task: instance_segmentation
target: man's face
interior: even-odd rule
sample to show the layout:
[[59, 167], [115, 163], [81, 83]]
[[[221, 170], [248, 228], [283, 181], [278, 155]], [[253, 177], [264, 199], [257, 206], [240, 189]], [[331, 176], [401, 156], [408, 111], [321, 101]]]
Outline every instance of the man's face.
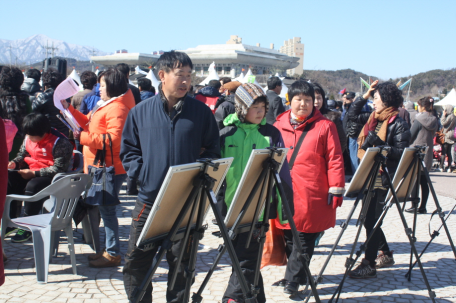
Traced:
[[279, 96], [282, 90], [282, 85], [276, 87], [277, 89], [276, 93], [277, 93]]
[[189, 90], [191, 86], [191, 74], [192, 70], [188, 65], [183, 67], [175, 68], [168, 72], [162, 71], [164, 70], [159, 71], [159, 76], [162, 83], [162, 88], [165, 94], [169, 98], [174, 98], [179, 99], [184, 97]]
[[345, 94], [342, 98], [343, 100], [343, 104], [349, 104], [353, 102], [353, 100], [346, 97], [346, 96]]

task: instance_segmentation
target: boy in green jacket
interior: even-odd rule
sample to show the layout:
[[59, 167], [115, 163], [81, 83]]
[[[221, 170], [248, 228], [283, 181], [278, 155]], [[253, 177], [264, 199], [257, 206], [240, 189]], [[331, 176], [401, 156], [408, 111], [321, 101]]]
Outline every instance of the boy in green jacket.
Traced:
[[[233, 157], [234, 159], [226, 177], [226, 186], [219, 196], [219, 201], [223, 200], [228, 210], [230, 206], [249, 158], [253, 149], [263, 149], [269, 147], [285, 147], [280, 132], [273, 126], [266, 123], [265, 117], [268, 110], [268, 101], [262, 89], [257, 85], [250, 83], [242, 84], [236, 91], [235, 98], [235, 113], [227, 116], [224, 122], [225, 127], [220, 131], [221, 151], [222, 157]], [[246, 280], [250, 287], [254, 281], [255, 266], [257, 261], [258, 252], [260, 245], [258, 240], [259, 230], [254, 230], [249, 249], [245, 249], [248, 232], [238, 234], [232, 242]], [[242, 291], [236, 275], [233, 271], [223, 298], [223, 303], [244, 302]], [[292, 194], [291, 179], [287, 161], [282, 167], [280, 174], [288, 200], [292, 204]], [[257, 296], [257, 302], [262, 303], [266, 301], [261, 273], [258, 284], [260, 291]], [[281, 210], [281, 205], [277, 206], [277, 196], [273, 200], [274, 204], [271, 208], [269, 219], [276, 217], [277, 209]]]

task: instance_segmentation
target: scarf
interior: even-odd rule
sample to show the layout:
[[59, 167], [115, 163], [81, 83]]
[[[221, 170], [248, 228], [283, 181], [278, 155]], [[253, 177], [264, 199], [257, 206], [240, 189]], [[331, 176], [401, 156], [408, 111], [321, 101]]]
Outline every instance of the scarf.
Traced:
[[394, 119], [390, 119], [395, 116], [399, 113], [398, 108], [394, 107], [388, 107], [379, 113], [373, 112], [370, 116], [367, 123], [366, 123], [361, 131], [357, 141], [358, 145], [358, 158], [362, 159], [366, 151], [361, 148], [365, 140], [368, 135], [369, 131], [375, 131], [377, 126], [378, 122], [383, 122], [377, 134], [378, 137], [386, 143], [387, 132], [388, 126]]
[[300, 116], [294, 115], [290, 110], [290, 122], [291, 126], [295, 129], [300, 125], [306, 121], [313, 116], [314, 112], [314, 110], [312, 110], [311, 114], [307, 116]]

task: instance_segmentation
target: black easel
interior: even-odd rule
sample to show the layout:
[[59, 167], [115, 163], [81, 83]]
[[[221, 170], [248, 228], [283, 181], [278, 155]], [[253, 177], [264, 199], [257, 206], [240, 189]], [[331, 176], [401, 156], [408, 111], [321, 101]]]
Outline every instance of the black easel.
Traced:
[[[238, 276], [241, 287], [246, 303], [257, 303], [256, 299], [246, 282], [226, 228], [216, 205], [215, 195], [212, 190], [215, 180], [207, 174], [208, 168], [213, 167], [216, 171], [220, 163], [214, 163], [209, 159], [202, 159], [197, 161], [204, 164], [204, 169], [193, 179], [193, 188], [179, 214], [171, 229], [161, 244], [160, 248], [154, 257], [153, 262], [147, 274], [147, 278], [143, 280], [140, 286], [136, 288], [132, 294], [132, 302], [138, 303], [144, 295], [147, 287], [151, 282], [152, 278], [165, 254], [171, 247], [176, 238], [176, 235], [183, 220], [190, 210], [190, 215], [182, 241], [187, 244], [182, 246], [182, 249], [178, 257], [176, 268], [179, 268], [186, 247], [191, 241], [191, 247], [189, 263], [185, 271], [186, 285], [183, 302], [189, 302], [191, 285], [195, 275], [196, 261], [197, 252], [200, 239], [202, 239], [204, 232], [203, 220], [205, 211], [206, 199], [208, 199], [218, 224], [222, 236], [231, 258], [234, 270]], [[173, 289], [177, 274], [176, 270], [170, 281], [169, 289]], [[192, 221], [197, 212], [197, 216], [196, 227], [192, 228]], [[190, 240], [190, 233], [192, 236]]]
[[[439, 202], [432, 183], [430, 179], [429, 173], [426, 167], [424, 162], [424, 158], [426, 153], [426, 147], [419, 146], [415, 146], [416, 150], [413, 161], [411, 165], [416, 165], [417, 167], [415, 175], [412, 176], [416, 179], [414, 192], [413, 190], [412, 198], [410, 199], [414, 208], [413, 231], [413, 238], [416, 242], [415, 234], [418, 210], [418, 206], [420, 201], [419, 194], [421, 173], [425, 175], [427, 183], [432, 194], [436, 207], [436, 209], [433, 214], [438, 214], [442, 222], [440, 228], [431, 235], [431, 239], [421, 253], [418, 258], [422, 256], [434, 238], [438, 236], [441, 228], [443, 227], [446, 233], [456, 261], [456, 249], [452, 240], [446, 221], [451, 213], [451, 211], [448, 215], [446, 219]], [[405, 276], [410, 281], [413, 267], [416, 265], [417, 261], [412, 264], [413, 260], [413, 250], [410, 256], [410, 261], [409, 270]]]
[[[408, 225], [400, 205], [400, 202], [396, 194], [396, 190], [393, 185], [393, 183], [386, 166], [386, 161], [387, 157], [381, 154], [377, 155], [382, 157], [381, 166], [382, 169], [386, 178], [386, 186], [391, 192], [392, 196], [383, 208], [383, 211], [376, 223], [372, 231], [368, 236], [366, 241], [360, 246], [360, 249], [356, 253], [356, 258], [350, 262], [348, 267], [346, 263], [346, 270], [341, 282], [328, 303], [332, 303], [335, 298], [335, 303], [337, 303], [341, 293], [345, 279], [362, 253], [366, 248], [373, 235], [378, 228], [385, 217], [388, 211], [392, 206], [393, 202], [396, 206], [398, 211], [407, 236], [411, 246], [412, 251], [416, 258], [429, 294], [431, 301], [435, 303], [435, 292], [431, 288], [421, 262], [419, 258], [418, 253], [414, 244], [415, 240], [412, 235], [413, 233], [412, 229], [408, 227]], [[402, 181], [406, 178], [414, 166], [413, 165], [409, 165]], [[384, 150], [388, 150], [391, 148], [386, 146], [381, 148]], [[400, 182], [399, 188], [404, 183]]]
[[[357, 221], [356, 226], [359, 226], [358, 229], [350, 256], [346, 259], [345, 267], [347, 267], [354, 263], [353, 255], [364, 223], [366, 214], [374, 191], [375, 181], [379, 172], [383, 158], [380, 154], [381, 150], [376, 156], [373, 164], [364, 182], [362, 187], [358, 192], [347, 195], [348, 198], [356, 197], [354, 204], [348, 215], [346, 220], [340, 224], [341, 230], [324, 264], [315, 280], [315, 284], [317, 285], [323, 281], [323, 274], [341, 239], [345, 231], [348, 227], [352, 217], [361, 199], [364, 202]], [[305, 303], [309, 301], [310, 297], [310, 293], [304, 301]]]
[[[266, 239], [265, 234], [269, 227], [269, 223], [270, 203], [265, 203], [264, 210], [263, 220], [260, 222], [253, 221], [246, 231], [244, 226], [239, 226], [256, 193], [261, 188], [259, 200], [256, 206], [254, 218], [258, 218], [262, 207], [262, 201], [270, 201], [272, 196], [273, 187], [274, 181], [280, 194], [285, 213], [288, 219], [293, 236], [293, 241], [300, 241], [294, 220], [278, 173], [279, 163], [273, 159], [275, 154], [281, 156], [283, 151], [276, 148], [268, 148], [271, 152], [268, 158], [264, 161], [262, 171], [256, 182], [235, 222], [228, 233], [233, 240], [242, 228], [242, 232], [249, 232], [247, 243], [247, 248], [250, 240], [255, 229], [260, 229], [260, 234], [259, 238], [260, 244], [257, 261], [255, 269], [254, 283], [251, 287], [253, 293], [257, 295], [259, 291], [257, 287], [258, 283], [264, 244]], [[201, 295], [210, 278], [218, 264], [226, 249], [226, 240], [224, 245], [219, 246], [219, 252], [212, 266], [199, 289], [192, 297], [194, 303], [198, 303], [202, 301]], [[303, 254], [301, 245], [297, 245], [301, 262], [303, 262], [307, 277], [310, 283], [313, 294], [317, 303], [321, 302], [307, 262], [309, 258], [307, 254]], [[266, 190], [266, 197], [263, 195]]]

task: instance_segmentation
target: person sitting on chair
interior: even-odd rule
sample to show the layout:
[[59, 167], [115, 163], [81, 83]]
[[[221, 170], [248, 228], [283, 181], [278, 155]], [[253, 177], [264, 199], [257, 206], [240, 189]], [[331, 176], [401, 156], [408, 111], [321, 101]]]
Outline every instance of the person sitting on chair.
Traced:
[[[39, 192], [51, 184], [53, 177], [58, 173], [67, 172], [72, 158], [73, 150], [73, 146], [67, 138], [55, 129], [51, 127], [49, 120], [43, 114], [35, 113], [31, 113], [24, 117], [22, 125], [22, 129], [26, 136], [16, 158], [9, 162], [8, 167], [8, 180], [7, 195], [16, 194], [32, 196]], [[31, 232], [15, 228], [7, 228], [5, 235], [6, 236], [16, 232], [11, 242], [24, 242], [31, 238]], [[24, 211], [25, 216], [38, 215], [46, 198], [38, 202], [25, 202]], [[21, 208], [17, 206], [18, 200], [12, 203], [10, 218], [15, 218], [19, 215], [15, 212]]]

